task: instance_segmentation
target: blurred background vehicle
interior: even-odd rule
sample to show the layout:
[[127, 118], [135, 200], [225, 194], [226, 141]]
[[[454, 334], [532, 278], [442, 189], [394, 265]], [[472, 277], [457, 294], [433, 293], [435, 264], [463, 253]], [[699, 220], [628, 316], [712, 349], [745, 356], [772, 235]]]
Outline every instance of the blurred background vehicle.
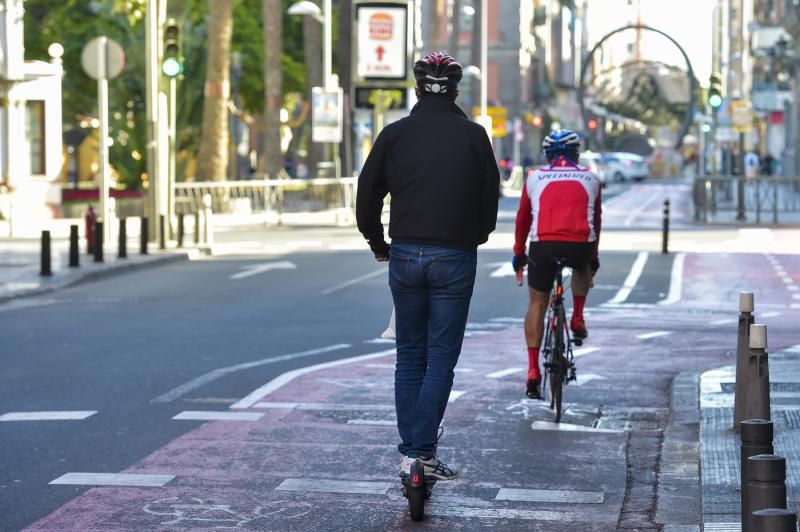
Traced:
[[603, 187], [605, 187], [607, 182], [606, 175], [606, 169], [602, 157], [599, 153], [590, 152], [586, 152], [579, 155], [579, 164], [586, 167], [598, 176]]
[[649, 175], [650, 171], [645, 159], [639, 155], [631, 153], [621, 152], [609, 152], [602, 155], [602, 159], [605, 169], [605, 173], [607, 177], [616, 181], [625, 181], [629, 180], [642, 181]]

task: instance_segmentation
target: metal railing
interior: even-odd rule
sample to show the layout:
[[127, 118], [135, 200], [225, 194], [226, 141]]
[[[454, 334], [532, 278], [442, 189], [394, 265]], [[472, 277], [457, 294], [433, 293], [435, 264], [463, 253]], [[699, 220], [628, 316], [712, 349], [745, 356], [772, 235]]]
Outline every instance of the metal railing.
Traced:
[[276, 214], [278, 224], [284, 223], [286, 214], [300, 215], [304, 214], [335, 213], [337, 222], [353, 223], [357, 177], [346, 178], [326, 178], [295, 180], [287, 179], [273, 179], [238, 181], [188, 182], [175, 184], [175, 198], [176, 214], [193, 214], [203, 210], [203, 198], [210, 195], [212, 211], [216, 214], [248, 215], [253, 214]]
[[735, 176], [707, 176], [695, 178], [693, 190], [694, 214], [695, 221], [716, 222], [794, 223], [800, 223], [800, 177], [762, 176], [750, 178]]

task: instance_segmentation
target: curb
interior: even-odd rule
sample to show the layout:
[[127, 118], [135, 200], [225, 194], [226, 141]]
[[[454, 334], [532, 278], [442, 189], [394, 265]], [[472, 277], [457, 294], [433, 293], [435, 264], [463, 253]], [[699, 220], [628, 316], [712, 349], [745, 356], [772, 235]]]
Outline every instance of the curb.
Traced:
[[170, 252], [149, 256], [145, 259], [135, 259], [129, 262], [123, 259], [115, 261], [93, 270], [76, 271], [67, 271], [60, 276], [56, 275], [49, 279], [42, 279], [41, 285], [31, 289], [22, 289], [5, 294], [0, 286], [0, 304], [23, 298], [41, 295], [49, 293], [86, 282], [90, 282], [107, 278], [120, 274], [140, 269], [145, 269], [183, 260], [188, 260], [193, 253], [189, 250], [177, 252]]

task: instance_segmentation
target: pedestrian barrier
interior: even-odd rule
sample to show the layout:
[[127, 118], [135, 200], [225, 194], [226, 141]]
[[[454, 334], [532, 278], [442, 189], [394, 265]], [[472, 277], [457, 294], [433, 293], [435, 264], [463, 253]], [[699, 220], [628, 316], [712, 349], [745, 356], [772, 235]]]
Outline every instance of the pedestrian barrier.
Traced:
[[747, 367], [745, 418], [750, 419], [771, 419], [770, 410], [770, 396], [768, 355], [766, 351], [767, 343], [767, 326], [762, 324], [750, 324], [749, 344], [750, 348]]
[[185, 229], [184, 224], [184, 214], [180, 213], [177, 217], [177, 248], [183, 248], [184, 233]]
[[149, 221], [147, 217], [142, 217], [140, 220], [140, 254], [144, 255], [148, 255], [148, 241], [149, 225]]
[[669, 199], [665, 199], [663, 203], [663, 219], [662, 242], [662, 254], [668, 254], [669, 225], [670, 207], [670, 203]]
[[753, 512], [753, 532], [796, 532], [797, 528], [797, 517], [795, 513], [785, 508], [767, 508], [769, 509], [758, 510]]
[[70, 225], [69, 250], [69, 267], [79, 267], [79, 244], [78, 225]]
[[745, 419], [745, 406], [747, 403], [746, 387], [747, 375], [747, 358], [749, 354], [749, 339], [750, 327], [754, 322], [754, 296], [752, 292], [740, 292], [739, 305], [740, 314], [738, 324], [738, 334], [736, 364], [736, 374], [734, 408], [734, 424], [733, 429], [739, 431], [741, 421]]
[[768, 454], [760, 454], [748, 458], [746, 465], [748, 469], [748, 481], [742, 491], [747, 491], [746, 504], [743, 510], [742, 532], [751, 532], [755, 530], [755, 519], [752, 512], [769, 508], [786, 508], [786, 462], [784, 457]]
[[693, 196], [695, 221], [711, 222], [722, 221], [734, 221], [730, 216], [721, 216], [721, 214], [730, 213], [743, 214], [747, 220], [761, 223], [762, 217], [771, 218], [771, 223], [792, 222], [800, 221], [800, 177], [762, 176], [747, 178], [740, 176], [712, 176], [708, 177], [697, 177], [694, 182]]
[[265, 222], [274, 218], [277, 224], [285, 223], [288, 213], [312, 213], [333, 212], [337, 223], [354, 223], [355, 196], [358, 178], [352, 177], [337, 178], [299, 179], [273, 179], [229, 181], [193, 182], [176, 183], [175, 188], [176, 213], [196, 214], [206, 209], [204, 199], [207, 195], [211, 197], [211, 207], [214, 213], [222, 215], [275, 215], [267, 218]]
[[118, 258], [127, 258], [127, 219], [122, 217], [119, 221], [118, 249]]
[[744, 522], [747, 516], [748, 500], [747, 502], [748, 492], [745, 488], [748, 484], [750, 471], [747, 466], [749, 457], [760, 455], [769, 455], [774, 452], [773, 443], [774, 434], [772, 421], [761, 419], [744, 420], [741, 424], [740, 479], [740, 485], [744, 488], [740, 492], [742, 520]]
[[43, 230], [41, 234], [41, 259], [40, 276], [48, 276], [52, 275], [51, 260], [51, 238], [50, 231]]
[[104, 245], [103, 238], [104, 222], [100, 221], [95, 221], [94, 228], [94, 239], [93, 243], [94, 257], [94, 263], [100, 263], [104, 262], [103, 243]]

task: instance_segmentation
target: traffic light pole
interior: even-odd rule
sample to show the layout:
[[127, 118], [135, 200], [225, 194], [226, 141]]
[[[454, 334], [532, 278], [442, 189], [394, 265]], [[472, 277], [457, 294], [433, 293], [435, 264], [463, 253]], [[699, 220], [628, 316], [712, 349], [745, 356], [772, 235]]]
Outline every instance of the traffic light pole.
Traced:
[[740, 132], [739, 139], [739, 164], [740, 168], [737, 185], [737, 212], [736, 221], [746, 221], [744, 195], [745, 189], [744, 185], [745, 179], [745, 170], [744, 161], [745, 155], [744, 151], [745, 143], [745, 134]]

